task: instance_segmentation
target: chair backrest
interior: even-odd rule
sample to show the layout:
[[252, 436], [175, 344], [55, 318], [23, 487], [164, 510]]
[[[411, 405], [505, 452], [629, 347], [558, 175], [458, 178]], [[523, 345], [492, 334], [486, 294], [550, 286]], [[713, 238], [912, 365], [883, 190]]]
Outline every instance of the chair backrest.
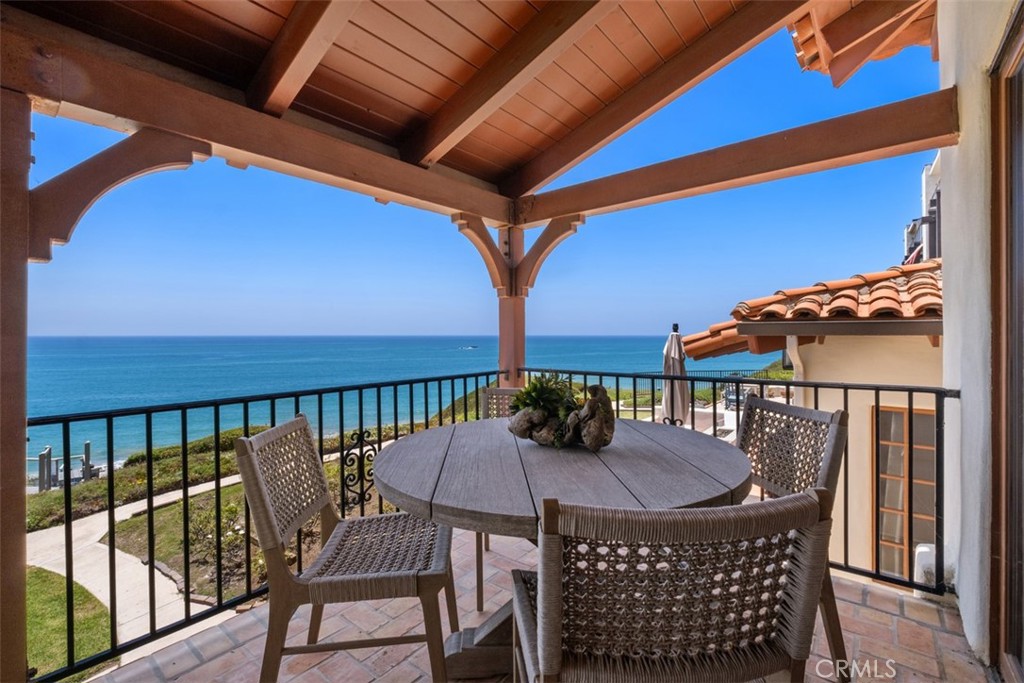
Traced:
[[481, 390], [483, 407], [482, 408], [482, 415], [483, 419], [510, 416], [510, 410], [509, 405], [513, 396], [519, 392], [519, 389], [511, 388], [486, 387]]
[[332, 504], [325, 473], [306, 417], [300, 413], [296, 418], [251, 437], [236, 439], [235, 446], [240, 474], [256, 527], [258, 539], [263, 550], [286, 546], [297, 530], [323, 508]]
[[539, 538], [539, 562], [537, 583], [538, 661], [542, 674], [559, 674], [564, 653], [574, 657], [663, 659], [670, 657], [728, 658], [731, 665], [744, 661], [741, 654], [763, 652], [757, 645], [779, 644], [793, 660], [806, 659], [811, 646], [818, 598], [827, 559], [832, 497], [824, 488], [746, 505], [698, 509], [644, 510], [571, 505], [545, 499]]
[[843, 409], [830, 413], [749, 396], [745, 403], [737, 443], [751, 461], [753, 483], [774, 496], [782, 496], [816, 487], [826, 488], [835, 496], [843, 454], [846, 445], [848, 414]]

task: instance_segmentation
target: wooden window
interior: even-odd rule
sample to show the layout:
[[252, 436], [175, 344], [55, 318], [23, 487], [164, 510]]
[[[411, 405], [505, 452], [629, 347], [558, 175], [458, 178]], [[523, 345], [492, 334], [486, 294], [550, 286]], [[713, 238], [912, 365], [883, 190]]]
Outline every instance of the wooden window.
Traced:
[[911, 424], [909, 409], [901, 407], [879, 407], [872, 441], [875, 445], [873, 461], [877, 478], [873, 497], [878, 513], [873, 523], [879, 571], [884, 574], [911, 579], [910, 570], [911, 555], [918, 544], [935, 543], [936, 527], [935, 494], [936, 488], [936, 427], [934, 410], [914, 410]]

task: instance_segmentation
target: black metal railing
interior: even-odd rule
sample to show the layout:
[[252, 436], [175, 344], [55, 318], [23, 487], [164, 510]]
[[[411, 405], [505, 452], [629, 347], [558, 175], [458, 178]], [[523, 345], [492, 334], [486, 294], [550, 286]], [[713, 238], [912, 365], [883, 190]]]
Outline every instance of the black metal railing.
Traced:
[[[80, 672], [266, 593], [248, 512], [236, 477], [232, 441], [235, 435], [249, 435], [303, 411], [310, 419], [342, 515], [376, 514], [390, 509], [375, 492], [372, 463], [383, 445], [408, 433], [481, 416], [480, 389], [496, 383], [500, 371], [473, 373], [29, 419], [29, 454], [45, 451], [64, 468], [55, 489], [29, 496], [29, 531], [63, 525], [67, 665], [40, 673], [35, 680], [52, 681]], [[947, 590], [941, 568], [930, 577], [917, 571], [917, 545], [934, 547], [934, 567], [943, 568], [943, 428], [946, 401], [957, 398], [957, 392], [939, 388], [793, 381], [774, 373], [733, 371], [693, 372], [681, 376], [555, 369], [521, 368], [524, 379], [541, 372], [561, 374], [580, 387], [599, 382], [608, 388], [619, 417], [661, 421], [661, 396], [671, 382], [684, 382], [689, 390], [686, 427], [732, 440], [747, 392], [822, 409], [844, 408], [850, 413], [851, 437], [841, 478], [832, 548], [834, 568], [900, 586], [940, 595]], [[76, 652], [73, 588], [76, 582], [103, 581], [109, 609], [109, 647], [97, 652]], [[145, 610], [135, 616], [145, 627], [129, 632], [123, 627], [134, 600], [122, 601], [128, 578], [119, 574], [116, 549], [133, 532], [143, 539], [128, 551], [145, 558]], [[107, 576], [76, 576], [75, 525], [99, 524], [107, 535]], [[906, 444], [932, 444], [907, 449], [910, 456], [900, 460], [895, 439], [883, 439], [883, 425], [893, 433], [898, 408], [909, 416], [899, 437]], [[161, 571], [176, 580], [184, 593], [172, 611], [158, 604], [158, 584], [168, 584]], [[163, 564], [168, 550], [157, 546], [170, 535], [181, 536], [179, 572]], [[76, 481], [72, 460], [84, 459], [85, 451], [104, 473]], [[301, 530], [294, 542], [296, 566], [301, 571], [304, 541]], [[915, 499], [923, 481], [931, 487], [935, 503]], [[931, 424], [914, 419], [917, 414], [932, 414]], [[674, 415], [675, 394], [670, 390], [668, 410]], [[899, 477], [889, 471], [906, 460]], [[903, 520], [902, 535], [889, 527]], [[44, 471], [34, 461], [26, 471]], [[168, 509], [181, 515], [168, 521]]]
[[[612, 396], [618, 417], [661, 421], [699, 430], [730, 441], [734, 440], [745, 396], [752, 394], [823, 410], [844, 409], [849, 415], [849, 434], [837, 497], [830, 565], [836, 569], [894, 585], [937, 595], [947, 593], [943, 536], [944, 510], [944, 445], [946, 401], [959, 399], [959, 391], [936, 387], [795, 381], [780, 373], [731, 371], [680, 375], [625, 373], [545, 368], [519, 368], [526, 381], [538, 373], [557, 374], [582, 387], [595, 383], [604, 385]], [[685, 425], [670, 417], [675, 414], [675, 391], [668, 391], [667, 419], [661, 405], [664, 390], [673, 381], [687, 384], [689, 413]], [[925, 566], [920, 566], [915, 555], [932, 556]]]
[[[259, 575], [258, 551], [252, 547], [251, 521], [237, 480], [232, 437], [248, 435], [303, 412], [307, 414], [327, 466], [336, 468], [331, 481], [342, 515], [359, 515], [384, 511], [384, 501], [373, 493], [373, 459], [385, 442], [414, 431], [477, 417], [481, 412], [479, 389], [496, 383], [499, 371], [473, 373], [33, 418], [28, 420], [27, 472], [45, 472], [49, 480], [50, 465], [37, 463], [32, 453], [62, 463], [55, 481], [39, 481], [39, 493], [29, 495], [28, 511], [30, 562], [33, 547], [44, 540], [33, 532], [63, 526], [66, 666], [39, 672], [33, 680], [51, 682], [82, 671], [264, 594], [267, 590]], [[109, 596], [109, 647], [89, 652], [76, 651], [75, 581], [89, 585], [101, 584], [99, 592]], [[76, 567], [75, 546], [76, 524], [105, 532], [107, 547], [106, 576], [88, 576]], [[127, 533], [118, 524], [131, 515], [145, 517], [141, 545], [133, 550], [145, 560], [145, 580], [129, 579], [119, 569], [117, 547]], [[161, 573], [176, 581], [183, 595], [173, 608], [158, 604], [158, 583], [168, 585]], [[180, 536], [181, 561], [177, 571], [162, 561], [168, 536]], [[98, 477], [83, 465], [77, 478], [71, 462], [82, 460], [81, 451], [89, 452]], [[303, 540], [301, 530], [295, 542], [297, 565], [301, 572]], [[142, 612], [131, 607], [140, 602], [135, 591], [148, 591]], [[164, 513], [179, 506], [181, 519], [168, 522]], [[205, 580], [205, 595], [193, 594], [193, 586]], [[144, 624], [129, 632], [126, 621]], [[230, 581], [228, 564], [235, 569], [236, 580]], [[47, 544], [53, 542], [52, 532], [44, 533]]]

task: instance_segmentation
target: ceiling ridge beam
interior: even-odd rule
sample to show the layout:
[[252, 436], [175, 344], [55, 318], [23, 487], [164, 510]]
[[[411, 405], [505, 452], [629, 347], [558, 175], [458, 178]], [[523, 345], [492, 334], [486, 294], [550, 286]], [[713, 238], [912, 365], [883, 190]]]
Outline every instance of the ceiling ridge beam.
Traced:
[[780, 0], [771, 2], [749, 2], [688, 47], [682, 50], [579, 126], [500, 183], [499, 187], [503, 194], [517, 197], [533, 192], [722, 67], [756, 44], [805, 13], [810, 2], [798, 0]]
[[820, 36], [836, 55], [859, 43], [877, 31], [896, 21], [907, 12], [912, 10], [925, 0], [877, 0], [870, 2], [863, 2], [820, 29]]
[[554, 2], [547, 5], [495, 55], [429, 119], [415, 131], [401, 147], [402, 159], [428, 167], [434, 164], [534, 78], [605, 16], [617, 7], [618, 3], [608, 0], [587, 0], [583, 2]]
[[3, 86], [32, 96], [36, 107], [57, 114], [122, 131], [150, 127], [210, 143], [214, 156], [320, 182], [375, 197], [450, 215], [461, 211], [474, 214], [493, 224], [504, 225], [511, 221], [511, 201], [498, 193], [401, 160], [284, 119], [279, 119], [253, 110], [248, 107], [106, 56], [102, 51], [37, 34], [14, 24], [15, 11], [2, 5], [0, 78]]
[[954, 87], [902, 101], [748, 140], [517, 200], [517, 224], [534, 225], [563, 215], [603, 213], [743, 186], [956, 144], [959, 134], [957, 91]]
[[912, 9], [873, 33], [853, 47], [835, 56], [829, 66], [829, 74], [835, 88], [840, 87], [858, 70], [871, 59], [873, 55], [885, 49], [896, 37], [928, 9], [931, 5], [932, 0], [923, 0]]
[[294, 99], [330, 48], [338, 35], [359, 6], [359, 1], [333, 2], [329, 0], [308, 0], [295, 5], [264, 58], [250, 84], [246, 94], [249, 105], [256, 109], [279, 116], [289, 108]]

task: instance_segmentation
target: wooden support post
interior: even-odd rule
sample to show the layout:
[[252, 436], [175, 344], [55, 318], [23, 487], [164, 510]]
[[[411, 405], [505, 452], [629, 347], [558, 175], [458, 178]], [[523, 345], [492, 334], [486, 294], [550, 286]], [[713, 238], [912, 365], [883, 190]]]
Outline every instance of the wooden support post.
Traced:
[[27, 276], [29, 224], [29, 197], [28, 178], [31, 156], [31, 104], [27, 95], [6, 89], [0, 92], [0, 232], [0, 472], [0, 508], [4, 511], [0, 519], [0, 602], [2, 606], [4, 625], [0, 632], [0, 681], [25, 681], [27, 677], [26, 599], [26, 486], [25, 442], [26, 436]]
[[[521, 387], [525, 384], [518, 369], [525, 366], [525, 343], [526, 288], [510, 287], [506, 295], [499, 294], [499, 367], [508, 371], [508, 377], [499, 377], [499, 387]], [[524, 248], [524, 232], [521, 228], [511, 227], [499, 230], [500, 250], [505, 258], [511, 281], [517, 264], [522, 260]]]
[[551, 221], [527, 253], [524, 249], [524, 230], [517, 225], [498, 230], [498, 245], [494, 241], [480, 217], [461, 213], [453, 215], [452, 220], [477, 249], [484, 261], [499, 300], [499, 368], [509, 375], [499, 377], [499, 387], [522, 387], [525, 379], [519, 375], [519, 369], [525, 365], [525, 301], [529, 290], [533, 286], [542, 263], [558, 244], [576, 231], [577, 226], [585, 221], [582, 215], [562, 216]]

